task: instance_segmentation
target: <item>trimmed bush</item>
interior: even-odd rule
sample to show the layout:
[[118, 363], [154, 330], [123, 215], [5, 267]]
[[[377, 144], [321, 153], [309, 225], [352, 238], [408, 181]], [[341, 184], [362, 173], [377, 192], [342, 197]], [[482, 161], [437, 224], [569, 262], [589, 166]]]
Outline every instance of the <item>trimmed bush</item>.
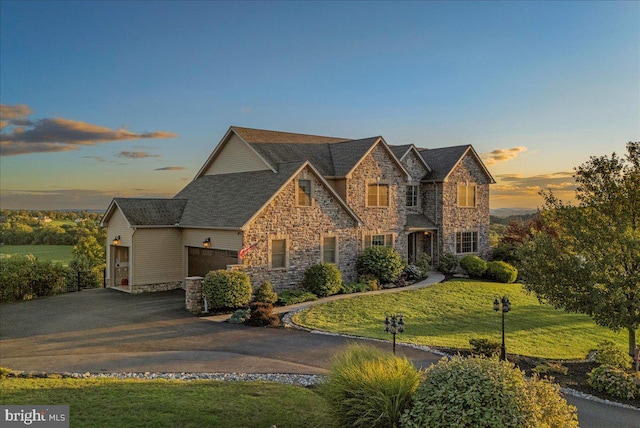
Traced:
[[473, 255], [466, 255], [461, 259], [459, 263], [461, 268], [464, 269], [471, 278], [482, 278], [487, 270], [487, 262], [481, 258], [477, 256]]
[[431, 258], [428, 254], [423, 252], [419, 255], [414, 264], [420, 269], [421, 273], [421, 278], [419, 279], [424, 279], [428, 277], [428, 272], [432, 270], [432, 262]]
[[251, 311], [246, 309], [237, 309], [232, 315], [228, 321], [229, 323], [234, 324], [243, 324], [250, 316]]
[[448, 275], [453, 274], [456, 270], [458, 266], [459, 262], [457, 257], [453, 254], [449, 253], [445, 253], [440, 256], [438, 270], [442, 273]]
[[476, 355], [480, 355], [488, 357], [492, 357], [498, 355], [501, 350], [501, 344], [498, 342], [490, 339], [484, 338], [475, 338], [468, 340], [472, 348], [472, 354]]
[[568, 375], [569, 369], [561, 363], [553, 362], [544, 362], [536, 365], [532, 370], [532, 372], [542, 375]]
[[374, 275], [370, 274], [363, 274], [365, 275], [360, 275], [359, 280], [362, 283], [366, 284], [366, 291], [374, 291], [379, 290], [382, 288], [379, 280]]
[[389, 247], [374, 246], [365, 249], [363, 253], [358, 257], [356, 265], [359, 275], [373, 275], [382, 284], [393, 283], [400, 277], [404, 270], [406, 264], [396, 249]]
[[250, 304], [250, 308], [251, 312], [249, 318], [243, 323], [246, 325], [262, 327], [265, 326], [280, 326], [280, 320], [277, 315], [272, 313], [273, 307], [270, 303], [258, 302], [254, 302]]
[[340, 271], [334, 264], [326, 263], [321, 263], [312, 266], [305, 271], [303, 282], [303, 288], [308, 291], [320, 297], [326, 297], [338, 293], [342, 283], [342, 279]]
[[607, 393], [615, 397], [630, 400], [640, 396], [640, 391], [639, 387], [635, 382], [632, 375], [629, 375], [622, 370], [608, 365], [603, 365], [588, 372], [588, 382], [592, 387], [598, 391]]
[[599, 344], [596, 350], [595, 361], [601, 365], [607, 365], [624, 370], [630, 369], [632, 365], [632, 357], [619, 348], [611, 341], [606, 341]]
[[203, 282], [203, 292], [207, 300], [208, 306], [214, 309], [225, 308], [236, 308], [245, 306], [250, 302], [252, 295], [252, 290], [249, 277], [246, 273], [238, 271], [216, 270], [208, 273]]
[[415, 427], [578, 427], [577, 416], [575, 407], [568, 405], [555, 385], [535, 377], [530, 381], [526, 380], [524, 373], [507, 362], [482, 357], [464, 358], [458, 356], [449, 360], [445, 359], [427, 369], [423, 380], [413, 397], [413, 403], [410, 409], [403, 414], [400, 425], [405, 428]]
[[278, 295], [273, 291], [271, 283], [267, 280], [257, 289], [254, 295], [254, 301], [269, 303], [274, 304], [278, 299]]
[[357, 293], [361, 292], [368, 291], [368, 284], [364, 282], [358, 282], [356, 283], [344, 283], [342, 284], [340, 289], [339, 294], [348, 294]]
[[396, 427], [403, 412], [410, 402], [411, 396], [419, 385], [420, 374], [407, 358], [400, 358], [371, 346], [361, 345], [351, 345], [344, 354], [335, 357], [327, 382], [319, 386], [320, 392], [330, 404], [339, 426], [368, 428], [385, 427]]
[[301, 290], [286, 290], [280, 293], [279, 292], [278, 300], [281, 304], [286, 306], [309, 301], [314, 301], [318, 299], [316, 295], [307, 291]]
[[511, 265], [505, 262], [499, 261], [492, 261], [487, 264], [487, 276], [491, 279], [503, 283], [512, 283], [516, 280], [518, 273], [517, 269]]

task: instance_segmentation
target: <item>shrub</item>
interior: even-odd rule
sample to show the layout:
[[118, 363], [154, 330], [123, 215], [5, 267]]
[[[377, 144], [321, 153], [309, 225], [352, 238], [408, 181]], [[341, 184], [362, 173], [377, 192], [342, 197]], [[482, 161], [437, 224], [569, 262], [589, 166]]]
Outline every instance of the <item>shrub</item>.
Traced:
[[524, 373], [507, 362], [482, 357], [464, 358], [458, 356], [449, 360], [445, 359], [427, 369], [423, 380], [413, 397], [413, 403], [410, 409], [403, 414], [401, 421], [401, 427], [542, 427], [578, 427], [575, 407], [569, 406], [559, 393], [558, 389], [547, 381], [542, 381], [535, 377], [530, 381], [526, 380]]
[[359, 280], [362, 283], [366, 284], [366, 291], [373, 291], [380, 290], [381, 288], [380, 282], [377, 277], [371, 274], [363, 274], [365, 275], [360, 275]]
[[484, 338], [474, 338], [469, 340], [469, 342], [472, 348], [472, 354], [477, 355], [482, 355], [487, 357], [491, 357], [495, 356], [499, 354], [501, 350], [501, 344], [498, 342], [490, 339]]
[[320, 392], [327, 399], [340, 426], [371, 428], [380, 427], [395, 427], [418, 385], [420, 380], [420, 374], [408, 359], [397, 357], [373, 347], [364, 345], [351, 345], [345, 352], [334, 359], [327, 382], [320, 386]]
[[242, 324], [249, 318], [251, 311], [246, 309], [237, 309], [232, 315], [228, 321], [229, 323], [234, 324]]
[[340, 289], [339, 294], [348, 294], [357, 293], [361, 292], [368, 291], [368, 284], [365, 282], [358, 282], [356, 283], [344, 283], [342, 284]]
[[257, 289], [254, 296], [254, 300], [261, 302], [269, 303], [274, 304], [278, 299], [278, 295], [273, 291], [271, 283], [267, 280]]
[[278, 301], [285, 306], [310, 301], [314, 301], [318, 299], [316, 295], [307, 291], [301, 290], [286, 290], [280, 293], [279, 292]]
[[247, 305], [251, 301], [252, 291], [249, 277], [245, 272], [236, 271], [216, 270], [208, 273], [203, 282], [203, 293], [207, 299], [208, 305], [212, 308], [235, 308]]
[[305, 272], [303, 282], [303, 288], [308, 291], [320, 297], [326, 297], [337, 293], [340, 289], [342, 282], [341, 274], [337, 267], [333, 264], [327, 263], [321, 263], [309, 267]]
[[370, 274], [377, 278], [381, 284], [394, 283], [400, 276], [405, 268], [405, 263], [401, 256], [396, 249], [389, 247], [374, 246], [365, 249], [363, 253], [358, 257], [356, 265], [358, 273], [361, 275]]
[[536, 365], [532, 370], [532, 372], [542, 375], [552, 375], [557, 374], [564, 375], [568, 375], [569, 369], [561, 363], [549, 362], [544, 362]]
[[632, 375], [629, 375], [622, 370], [608, 365], [603, 365], [594, 369], [588, 373], [588, 382], [592, 387], [598, 391], [607, 393], [617, 398], [630, 399], [640, 396], [639, 386], [635, 382]]
[[250, 308], [251, 312], [249, 318], [243, 323], [246, 325], [263, 327], [261, 326], [276, 326], [280, 325], [280, 320], [278, 316], [272, 312], [274, 307], [269, 303], [259, 302], [254, 302], [250, 304]]
[[4, 379], [7, 378], [12, 371], [11, 369], [4, 367], [0, 367], [0, 379]]
[[450, 275], [455, 272], [458, 266], [458, 258], [453, 254], [449, 253], [445, 253], [440, 256], [438, 269], [441, 273], [445, 274]]
[[499, 261], [492, 261], [487, 264], [487, 276], [491, 279], [495, 280], [502, 283], [512, 283], [516, 280], [518, 273], [517, 269], [511, 265], [505, 262]]
[[482, 278], [487, 270], [487, 262], [481, 258], [477, 256], [473, 255], [466, 255], [459, 262], [462, 269], [464, 269], [470, 277], [475, 278]]
[[606, 341], [599, 344], [596, 350], [595, 361], [601, 365], [607, 365], [624, 370], [630, 369], [632, 365], [632, 358], [624, 351], [619, 348], [611, 341]]
[[431, 258], [428, 254], [423, 252], [419, 255], [414, 264], [420, 269], [421, 273], [421, 278], [419, 279], [424, 279], [428, 277], [428, 272], [432, 270], [432, 262]]
[[3, 259], [0, 263], [0, 302], [19, 301], [48, 296], [66, 291], [68, 284], [75, 284], [76, 274], [70, 269], [48, 261], [41, 261], [32, 256], [17, 256]]

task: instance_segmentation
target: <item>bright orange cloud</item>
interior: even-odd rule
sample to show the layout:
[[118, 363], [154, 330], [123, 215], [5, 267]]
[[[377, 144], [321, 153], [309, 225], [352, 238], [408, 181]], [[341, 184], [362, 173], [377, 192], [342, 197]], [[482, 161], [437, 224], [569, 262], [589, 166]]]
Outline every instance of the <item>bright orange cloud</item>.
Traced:
[[488, 153], [483, 154], [482, 158], [487, 165], [492, 165], [499, 162], [508, 161], [515, 158], [518, 154], [527, 151], [527, 148], [523, 146], [511, 148], [505, 149], [496, 149]]

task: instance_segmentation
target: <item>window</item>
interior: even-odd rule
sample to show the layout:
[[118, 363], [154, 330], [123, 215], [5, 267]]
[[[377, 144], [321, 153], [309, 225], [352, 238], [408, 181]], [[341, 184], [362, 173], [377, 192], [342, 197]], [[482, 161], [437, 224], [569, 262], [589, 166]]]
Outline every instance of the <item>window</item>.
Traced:
[[337, 259], [336, 237], [323, 237], [322, 242], [322, 263], [336, 263]]
[[478, 251], [478, 232], [456, 232], [456, 254], [475, 253]]
[[286, 260], [287, 256], [286, 245], [286, 239], [273, 239], [271, 242], [271, 268], [274, 269], [282, 268], [286, 268]]
[[380, 234], [378, 235], [365, 235], [365, 249], [373, 246], [393, 247], [393, 234]]
[[297, 191], [297, 206], [312, 206], [311, 191], [311, 180], [304, 179], [300, 179], [296, 181], [298, 182]]
[[406, 188], [406, 207], [418, 207], [418, 186], [416, 185], [407, 185]]
[[458, 183], [457, 200], [457, 205], [460, 207], [469, 207], [474, 208], [476, 205], [476, 183]]
[[389, 207], [389, 184], [371, 183], [367, 185], [367, 207]]

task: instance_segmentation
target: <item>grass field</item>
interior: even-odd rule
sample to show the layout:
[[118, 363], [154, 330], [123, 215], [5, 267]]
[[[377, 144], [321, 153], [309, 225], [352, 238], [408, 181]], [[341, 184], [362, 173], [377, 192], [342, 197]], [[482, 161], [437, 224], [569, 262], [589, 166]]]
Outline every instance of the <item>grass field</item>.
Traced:
[[72, 246], [66, 245], [2, 245], [0, 248], [0, 253], [4, 257], [8, 256], [25, 255], [32, 254], [40, 260], [59, 262], [66, 266], [73, 259]]
[[275, 425], [279, 428], [294, 427], [332, 427], [327, 403], [312, 390], [296, 386], [262, 382], [174, 381], [157, 380], [153, 381], [105, 379], [30, 379], [8, 378], [0, 380], [0, 404], [68, 404], [70, 408], [70, 427], [94, 426], [115, 427], [265, 427]]
[[468, 280], [464, 281], [450, 281], [434, 285], [424, 289], [390, 294], [363, 296], [331, 302], [312, 307], [295, 315], [293, 319], [297, 324], [310, 328], [367, 337], [390, 340], [391, 336], [384, 332], [384, 314], [404, 313], [406, 326], [403, 334], [397, 336], [398, 341], [425, 345], [469, 349], [469, 338], [490, 338], [500, 342], [501, 336], [501, 316], [493, 310], [493, 301], [496, 296], [508, 295], [513, 308], [505, 316], [506, 346], [508, 353], [552, 359], [582, 359], [601, 342], [608, 339], [617, 343], [621, 349], [627, 350], [627, 331], [615, 333], [606, 328], [598, 326], [587, 316], [567, 313], [539, 303], [534, 295], [527, 294], [519, 284], [503, 284]]

